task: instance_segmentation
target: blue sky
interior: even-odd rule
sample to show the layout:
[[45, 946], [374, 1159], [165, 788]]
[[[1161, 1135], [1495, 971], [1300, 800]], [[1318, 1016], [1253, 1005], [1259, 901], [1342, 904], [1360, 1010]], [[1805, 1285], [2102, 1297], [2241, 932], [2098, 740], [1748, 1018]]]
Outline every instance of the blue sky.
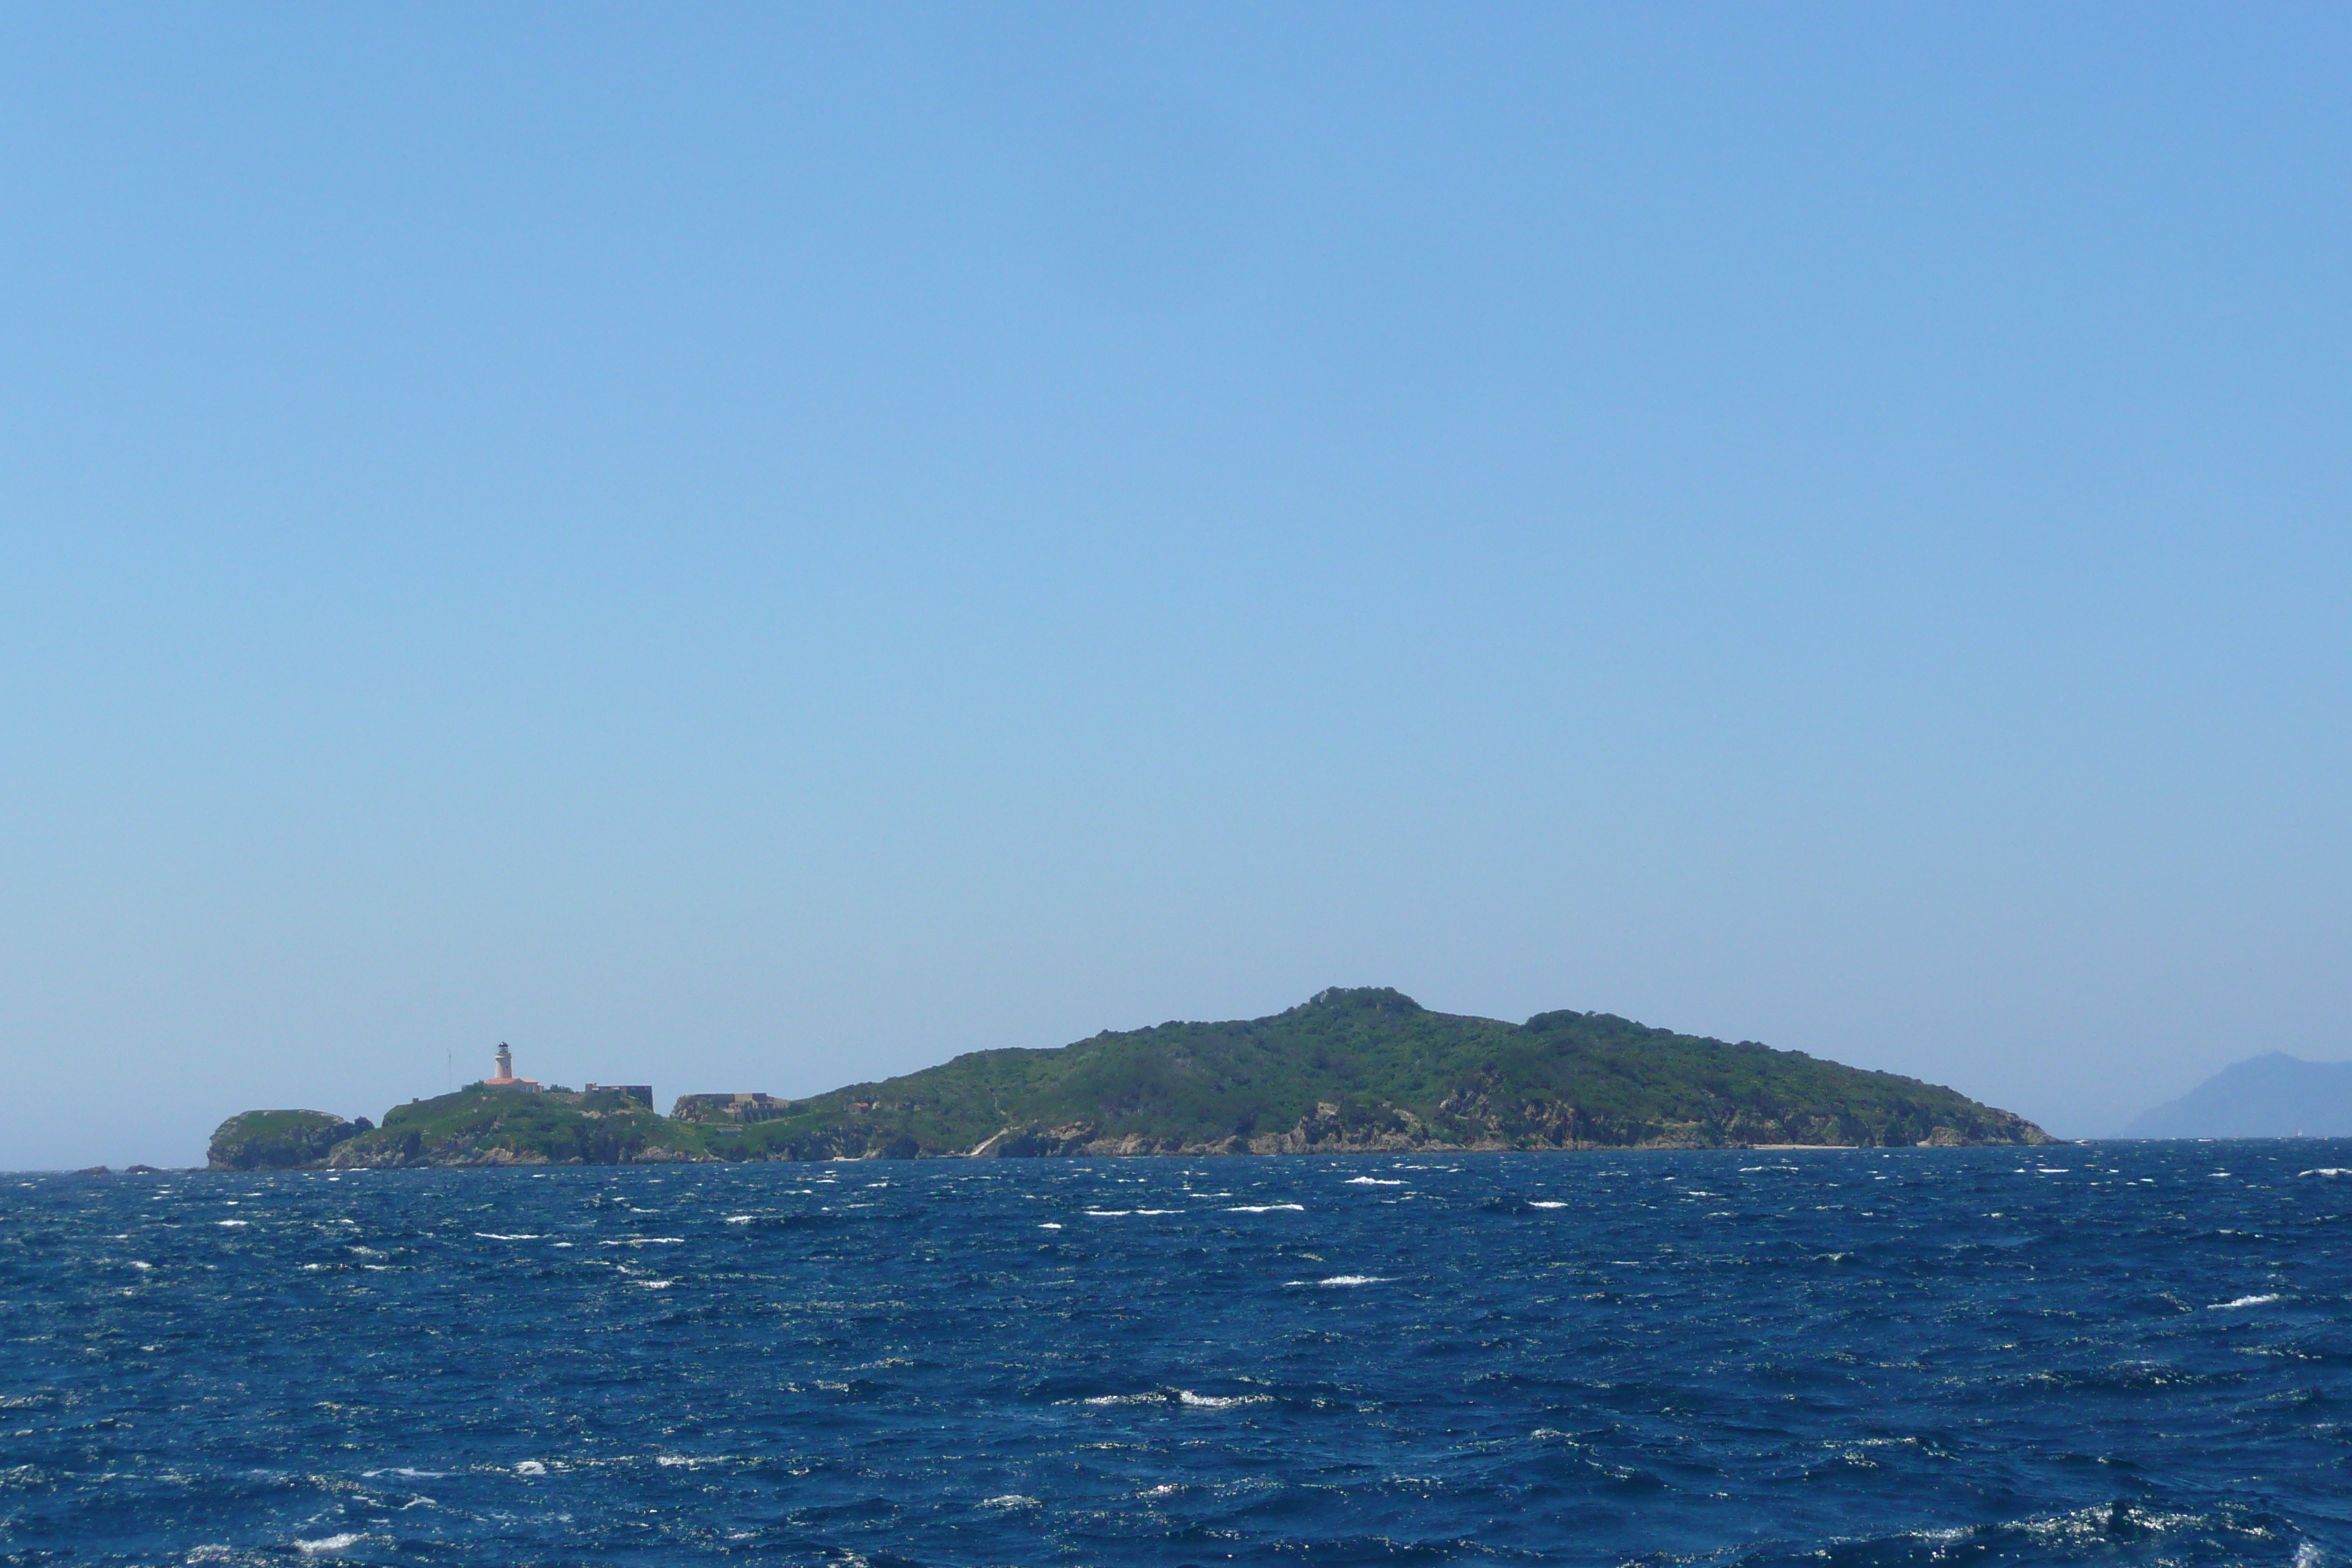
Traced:
[[2347, 1056], [2347, 399], [2352, 21], [2339, 7], [14, 7], [0, 23], [0, 1165], [194, 1162], [214, 1121], [257, 1103], [366, 1112], [481, 1073], [502, 1038], [535, 1077], [796, 1094], [994, 1047], [1279, 1009], [1329, 984], [1391, 984], [1448, 1011], [1595, 1009], [1929, 1077], [2083, 1135], [2262, 1050]]

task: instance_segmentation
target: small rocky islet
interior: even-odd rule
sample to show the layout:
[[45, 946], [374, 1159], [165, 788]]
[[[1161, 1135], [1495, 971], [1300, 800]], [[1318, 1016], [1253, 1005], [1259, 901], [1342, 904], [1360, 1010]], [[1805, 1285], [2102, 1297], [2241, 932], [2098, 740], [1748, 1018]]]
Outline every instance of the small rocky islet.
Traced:
[[1601, 1013], [1549, 1012], [1518, 1024], [1430, 1011], [1391, 988], [1333, 988], [1272, 1017], [1109, 1032], [1058, 1048], [981, 1050], [921, 1071], [796, 1100], [751, 1093], [685, 1095], [658, 1115], [646, 1088], [593, 1086], [576, 1091], [515, 1078], [503, 1047], [497, 1078], [391, 1109], [378, 1124], [313, 1110], [254, 1110], [229, 1118], [213, 1136], [212, 1169], [333, 1169], [905, 1158], [1257, 1154], [1768, 1146], [1962, 1146], [2055, 1142], [2036, 1124], [1938, 1086], [1768, 1047], [1684, 1035]]

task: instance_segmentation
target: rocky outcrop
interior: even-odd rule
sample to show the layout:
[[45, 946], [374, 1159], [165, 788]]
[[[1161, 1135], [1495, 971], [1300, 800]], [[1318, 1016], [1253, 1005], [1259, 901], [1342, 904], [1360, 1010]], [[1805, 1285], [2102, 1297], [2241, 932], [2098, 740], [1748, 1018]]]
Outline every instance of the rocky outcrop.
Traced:
[[1066, 1156], [1097, 1152], [1094, 1143], [1094, 1127], [1086, 1123], [1075, 1123], [1055, 1127], [1032, 1126], [1002, 1130], [970, 1151], [968, 1158], [1028, 1158]]
[[590, 1159], [581, 1155], [552, 1154], [541, 1149], [465, 1139], [447, 1139], [426, 1143], [413, 1133], [376, 1142], [352, 1142], [338, 1147], [323, 1163], [326, 1169], [507, 1168], [530, 1166], [600, 1164], [660, 1164], [709, 1162], [715, 1157], [705, 1153], [654, 1145], [614, 1151], [607, 1158]]
[[349, 1121], [319, 1110], [252, 1110], [230, 1117], [214, 1132], [208, 1151], [207, 1169], [233, 1171], [297, 1169], [320, 1165], [341, 1145], [373, 1130], [374, 1124], [363, 1117]]
[[676, 1098], [669, 1116], [676, 1121], [700, 1123], [728, 1122], [739, 1125], [751, 1125], [778, 1119], [788, 1114], [794, 1108], [792, 1100], [759, 1092], [690, 1093]]

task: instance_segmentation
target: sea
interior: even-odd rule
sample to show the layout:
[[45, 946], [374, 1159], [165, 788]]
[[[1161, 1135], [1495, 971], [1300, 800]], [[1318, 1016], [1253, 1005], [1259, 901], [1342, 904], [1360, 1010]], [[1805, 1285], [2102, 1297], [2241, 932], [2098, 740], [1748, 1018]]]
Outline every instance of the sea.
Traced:
[[2097, 1143], [2020, 1150], [1772, 1150], [1335, 1157], [936, 1162], [0, 1178], [0, 1563], [28, 1563], [839, 1564], [2279, 1564], [2352, 1562], [2352, 1142]]

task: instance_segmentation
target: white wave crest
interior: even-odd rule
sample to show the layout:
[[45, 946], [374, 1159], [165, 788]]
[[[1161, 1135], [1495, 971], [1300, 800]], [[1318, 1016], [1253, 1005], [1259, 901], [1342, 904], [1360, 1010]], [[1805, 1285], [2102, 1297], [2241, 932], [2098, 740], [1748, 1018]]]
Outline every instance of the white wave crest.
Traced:
[[1232, 1396], [1214, 1396], [1199, 1394], [1188, 1390], [1177, 1390], [1179, 1401], [1185, 1405], [1202, 1408], [1220, 1409], [1271, 1402], [1272, 1396], [1264, 1394]]
[[1390, 1281], [1394, 1278], [1355, 1275], [1340, 1275], [1312, 1281], [1305, 1280], [1286, 1281], [1286, 1287], [1304, 1287], [1311, 1285], [1319, 1288], [1340, 1287], [1352, 1287]]
[[541, 1236], [536, 1234], [496, 1233], [473, 1233], [477, 1238], [508, 1241], [520, 1241], [541, 1239]]
[[747, 1214], [726, 1216], [724, 1223], [731, 1225], [751, 1223], [757, 1216]]
[[2335, 1179], [2352, 1175], [2352, 1169], [2330, 1167], [2305, 1170], [2298, 1173], [2298, 1176]]
[[1562, 1209], [1569, 1206], [1565, 1202], [1548, 1200], [1530, 1200], [1528, 1206], [1538, 1209]]
[[1297, 1212], [1305, 1212], [1305, 1205], [1294, 1203], [1255, 1205], [1228, 1205], [1225, 1212], [1259, 1214], [1281, 1211]]
[[2276, 1293], [2244, 1296], [2226, 1302], [2210, 1304], [2207, 1310], [2232, 1310], [2248, 1308], [2275, 1303], [2283, 1298]]
[[1040, 1507], [1038, 1500], [1019, 1494], [1005, 1494], [983, 1500], [980, 1506], [1007, 1510]]
[[1365, 1176], [1352, 1177], [1342, 1184], [1360, 1184], [1388, 1186], [1395, 1186], [1407, 1184], [1401, 1179], [1386, 1179]]
[[311, 1541], [296, 1540], [293, 1544], [299, 1552], [308, 1555], [343, 1552], [364, 1539], [362, 1533], [344, 1532]]

